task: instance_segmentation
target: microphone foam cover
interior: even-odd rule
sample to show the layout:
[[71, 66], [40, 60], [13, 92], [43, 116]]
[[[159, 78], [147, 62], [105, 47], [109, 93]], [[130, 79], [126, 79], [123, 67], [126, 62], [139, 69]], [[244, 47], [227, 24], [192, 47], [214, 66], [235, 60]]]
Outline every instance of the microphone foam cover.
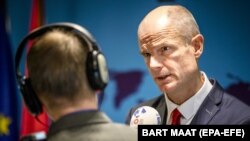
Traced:
[[138, 125], [159, 125], [161, 122], [161, 118], [157, 110], [149, 106], [143, 106], [136, 109], [131, 118], [130, 123], [130, 127], [137, 128]]

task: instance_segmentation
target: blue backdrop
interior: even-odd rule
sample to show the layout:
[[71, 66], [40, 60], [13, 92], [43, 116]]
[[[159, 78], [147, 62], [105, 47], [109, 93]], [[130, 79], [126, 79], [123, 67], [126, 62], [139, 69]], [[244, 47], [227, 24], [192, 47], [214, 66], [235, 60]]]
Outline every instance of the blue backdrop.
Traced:
[[[137, 41], [137, 27], [140, 21], [147, 12], [160, 5], [177, 3], [187, 7], [194, 15], [200, 27], [200, 29], [205, 38], [205, 49], [200, 61], [200, 66], [201, 70], [205, 71], [209, 77], [215, 78], [229, 91], [243, 98], [246, 102], [250, 103], [250, 74], [250, 63], [249, 59], [250, 45], [250, 28], [249, 24], [250, 18], [250, 3], [246, 0], [228, 1], [230, 0], [177, 0], [174, 2], [160, 2], [156, 0], [59, 0], [45, 0], [45, 11], [46, 23], [61, 22], [74, 22], [84, 26], [94, 35], [107, 59], [111, 78], [111, 80], [103, 95], [100, 107], [105, 112], [116, 122], [124, 122], [129, 108], [144, 100], [160, 95], [160, 92], [148, 73], [147, 69], [141, 56], [140, 57]], [[12, 0], [8, 0], [8, 10], [12, 25], [11, 40], [14, 54], [20, 41], [28, 32], [31, 3], [31, 0], [24, 0], [20, 1]]]

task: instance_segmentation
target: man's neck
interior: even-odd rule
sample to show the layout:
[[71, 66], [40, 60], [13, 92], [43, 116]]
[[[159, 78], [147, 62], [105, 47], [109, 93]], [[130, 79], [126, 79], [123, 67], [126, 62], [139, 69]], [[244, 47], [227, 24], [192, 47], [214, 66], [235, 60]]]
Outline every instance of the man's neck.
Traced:
[[195, 94], [202, 86], [204, 82], [204, 76], [200, 73], [199, 73], [196, 78], [197, 79], [195, 79], [191, 82], [186, 85], [186, 89], [184, 86], [183, 88], [178, 90], [174, 93], [170, 94], [168, 93], [167, 95], [169, 99], [170, 100], [174, 103], [178, 105], [181, 105], [183, 103]]

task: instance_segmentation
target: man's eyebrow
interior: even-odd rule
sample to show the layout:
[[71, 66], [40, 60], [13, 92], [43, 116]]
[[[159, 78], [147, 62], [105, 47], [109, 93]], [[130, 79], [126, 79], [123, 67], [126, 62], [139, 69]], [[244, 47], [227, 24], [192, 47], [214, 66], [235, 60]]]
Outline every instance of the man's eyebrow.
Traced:
[[148, 52], [148, 48], [146, 46], [148, 45], [145, 44], [143, 45], [141, 45], [140, 48], [140, 52], [146, 52], [144, 51]]
[[149, 52], [147, 50], [143, 50], [139, 52], [140, 54], [147, 53]]

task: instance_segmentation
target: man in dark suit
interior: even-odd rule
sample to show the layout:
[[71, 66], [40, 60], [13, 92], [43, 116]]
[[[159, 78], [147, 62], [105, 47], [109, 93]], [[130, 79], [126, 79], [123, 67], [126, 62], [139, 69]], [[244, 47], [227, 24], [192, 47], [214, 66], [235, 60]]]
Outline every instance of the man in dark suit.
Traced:
[[[192, 14], [187, 9], [182, 6], [176, 5], [170, 6], [161, 6], [154, 9], [145, 16], [138, 28], [138, 39], [140, 47], [140, 51], [151, 74], [155, 82], [163, 93], [161, 96], [145, 102], [131, 109], [125, 122], [129, 125], [133, 113], [137, 108], [145, 105], [153, 107], [158, 111], [162, 119], [162, 124], [181, 124], [185, 125], [194, 124], [250, 124], [250, 108], [242, 102], [226, 93], [216, 80], [211, 79], [209, 80], [205, 72], [199, 70], [198, 61], [203, 51], [204, 39]], [[175, 122], [177, 118], [179, 122]]]
[[[108, 74], [106, 66], [106, 62], [104, 56], [99, 49], [95, 40], [87, 30], [80, 26], [72, 23], [55, 23], [57, 24], [46, 25], [31, 32], [22, 42], [17, 53], [17, 59], [20, 55], [20, 50], [24, 49], [23, 43], [28, 42], [28, 39], [34, 39], [30, 50], [27, 57], [28, 75], [20, 84], [24, 89], [23, 93], [24, 99], [31, 112], [37, 116], [41, 111], [41, 106], [43, 106], [49, 116], [53, 121], [49, 129], [47, 137], [48, 141], [95, 141], [99, 140], [106, 141], [133, 141], [137, 140], [137, 131], [126, 125], [115, 123], [113, 123], [109, 117], [98, 109], [98, 95], [105, 87], [108, 82]], [[37, 109], [33, 109], [35, 105], [30, 105], [28, 95], [32, 96], [36, 101], [32, 102], [38, 104]], [[18, 75], [19, 80], [23, 78]]]

